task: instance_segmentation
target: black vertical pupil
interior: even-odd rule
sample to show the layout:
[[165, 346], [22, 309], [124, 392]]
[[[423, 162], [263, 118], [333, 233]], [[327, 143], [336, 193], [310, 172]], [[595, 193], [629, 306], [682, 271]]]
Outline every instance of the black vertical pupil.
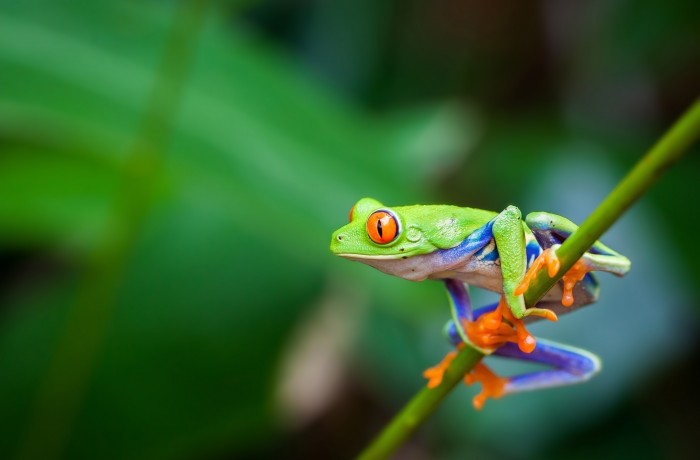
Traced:
[[378, 219], [377, 222], [377, 230], [380, 237], [381, 238], [383, 238], [383, 234], [382, 225], [381, 219]]

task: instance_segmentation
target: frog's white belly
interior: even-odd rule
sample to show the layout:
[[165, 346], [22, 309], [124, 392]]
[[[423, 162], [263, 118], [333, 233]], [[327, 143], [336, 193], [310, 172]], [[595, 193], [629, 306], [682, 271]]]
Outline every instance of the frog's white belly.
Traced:
[[[397, 259], [393, 258], [378, 258], [345, 256], [351, 259], [357, 260], [369, 265], [385, 273], [414, 281], [421, 281], [427, 279], [458, 279], [470, 285], [499, 293], [503, 293], [503, 281], [499, 257], [494, 260], [484, 260], [469, 254], [459, 260], [444, 256], [446, 251]], [[568, 313], [579, 307], [595, 301], [598, 291], [597, 283], [588, 277], [577, 284], [574, 290], [575, 304], [571, 307], [563, 307], [560, 301], [562, 293], [561, 280], [540, 300], [539, 305], [553, 309], [557, 314]]]
[[502, 286], [503, 282], [500, 261], [479, 263], [475, 263], [475, 261], [471, 260], [464, 264], [450, 269], [437, 272], [430, 275], [428, 279], [445, 279], [447, 278], [458, 279], [470, 285], [500, 293], [502, 293]]
[[385, 273], [414, 281], [421, 281], [427, 279], [440, 279], [453, 278], [461, 280], [473, 286], [498, 292], [502, 292], [502, 275], [499, 259], [489, 261], [476, 259], [470, 255], [460, 260], [450, 260], [448, 264], [443, 254], [438, 252], [404, 258], [378, 258], [345, 256], [351, 259], [357, 260], [369, 265]]

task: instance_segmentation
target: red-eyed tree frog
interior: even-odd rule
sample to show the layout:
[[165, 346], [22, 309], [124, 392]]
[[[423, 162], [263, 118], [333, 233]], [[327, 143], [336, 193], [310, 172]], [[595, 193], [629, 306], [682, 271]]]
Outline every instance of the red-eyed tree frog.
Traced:
[[[522, 391], [583, 382], [598, 372], [601, 363], [596, 356], [586, 351], [534, 338], [525, 327], [525, 322], [539, 318], [556, 321], [559, 315], [597, 301], [599, 287], [590, 271], [606, 271], [622, 277], [631, 267], [628, 259], [599, 242], [595, 243], [563, 278], [541, 300], [535, 308], [526, 308], [523, 296], [530, 282], [540, 269], [548, 268], [551, 277], [560, 269], [556, 251], [564, 240], [576, 230], [577, 226], [561, 216], [543, 212], [529, 213], [523, 222], [519, 208], [510, 205], [500, 213], [472, 208], [443, 205], [423, 205], [388, 207], [369, 197], [357, 202], [350, 211], [350, 222], [333, 233], [330, 248], [334, 254], [369, 265], [385, 273], [415, 281], [428, 279], [441, 280], [446, 284], [453, 318], [445, 326], [446, 337], [458, 348], [468, 344], [484, 353], [551, 365], [553, 369], [504, 378], [498, 377], [480, 362], [464, 379], [467, 384], [481, 382], [483, 391], [474, 398], [474, 406], [480, 410], [486, 399]], [[468, 292], [469, 285], [501, 293], [500, 302], [473, 311]], [[429, 388], [440, 385], [445, 370], [457, 354], [453, 350], [439, 364], [425, 371]]]

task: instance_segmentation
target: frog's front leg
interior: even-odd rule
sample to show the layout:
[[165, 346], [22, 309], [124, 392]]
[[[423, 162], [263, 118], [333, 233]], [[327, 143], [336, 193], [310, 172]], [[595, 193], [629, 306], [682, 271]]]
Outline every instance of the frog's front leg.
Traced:
[[[447, 324], [451, 325], [445, 331], [451, 342], [459, 349], [466, 343], [485, 354], [491, 354], [495, 348], [509, 341], [518, 341], [519, 337], [512, 327], [500, 321], [499, 316], [499, 323], [495, 324], [484, 314], [486, 310], [483, 308], [474, 313], [467, 288], [463, 282], [455, 279], [446, 279], [445, 284], [450, 302], [451, 310], [453, 319]], [[440, 363], [424, 371], [423, 376], [428, 379], [428, 388], [434, 388], [440, 385], [445, 372], [456, 356], [457, 351], [450, 351]], [[521, 340], [530, 340], [534, 349], [534, 338], [525, 331], [523, 325], [521, 333], [526, 335]], [[474, 321], [480, 315], [480, 321]], [[498, 308], [503, 308], [501, 301]]]
[[[472, 305], [466, 285], [461, 281], [454, 279], [446, 279], [445, 284], [447, 291], [453, 319], [450, 324], [456, 325], [452, 331], [445, 330], [447, 335], [454, 334], [459, 338], [455, 341], [451, 339], [453, 343], [459, 350], [465, 343], [470, 343], [463, 325], [474, 320]], [[428, 388], [434, 388], [440, 385], [445, 372], [456, 355], [456, 351], [450, 351], [443, 359], [440, 363], [424, 371], [423, 376], [429, 380], [427, 384]]]
[[503, 284], [503, 295], [512, 315], [518, 320], [529, 315], [540, 316], [556, 322], [556, 315], [550, 310], [539, 308], [526, 308], [522, 292], [516, 292], [525, 275], [527, 266], [525, 233], [520, 210], [514, 206], [509, 206], [495, 218], [492, 230], [499, 254]]
[[463, 343], [467, 343], [485, 354], [490, 354], [497, 347], [507, 342], [517, 342], [524, 352], [535, 347], [535, 339], [527, 331], [523, 323], [515, 318], [508, 307], [502, 295], [500, 303], [495, 304], [495, 308], [487, 307], [473, 311], [467, 287], [463, 282], [455, 279], [446, 279], [445, 283], [449, 297], [452, 315], [452, 322]]
[[[532, 351], [535, 347], [535, 339], [525, 328], [523, 322], [514, 318], [502, 296], [499, 303], [473, 311], [467, 288], [463, 282], [455, 279], [446, 279], [445, 283], [447, 290], [453, 318], [446, 327], [445, 332], [452, 343], [459, 349], [466, 343], [486, 354], [491, 354], [497, 348], [508, 342], [517, 343], [521, 350], [525, 352]], [[434, 388], [440, 385], [445, 372], [456, 356], [457, 351], [450, 351], [440, 363], [424, 371], [423, 376], [428, 379], [428, 388]]]

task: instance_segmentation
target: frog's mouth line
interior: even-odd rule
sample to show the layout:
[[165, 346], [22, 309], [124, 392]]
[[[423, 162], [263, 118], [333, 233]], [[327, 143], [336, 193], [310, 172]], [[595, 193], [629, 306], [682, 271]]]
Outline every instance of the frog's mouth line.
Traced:
[[368, 255], [362, 254], [342, 253], [337, 255], [344, 258], [352, 259], [375, 260], [391, 260], [400, 259], [403, 257], [410, 255], [411, 254], [402, 254], [404, 253], [393, 255]]
[[412, 250], [410, 251], [402, 252], [395, 254], [370, 255], [366, 254], [338, 253], [335, 255], [348, 259], [363, 261], [376, 260], [378, 261], [383, 260], [389, 261], [394, 260], [399, 261], [411, 258], [420, 254], [416, 251]]

